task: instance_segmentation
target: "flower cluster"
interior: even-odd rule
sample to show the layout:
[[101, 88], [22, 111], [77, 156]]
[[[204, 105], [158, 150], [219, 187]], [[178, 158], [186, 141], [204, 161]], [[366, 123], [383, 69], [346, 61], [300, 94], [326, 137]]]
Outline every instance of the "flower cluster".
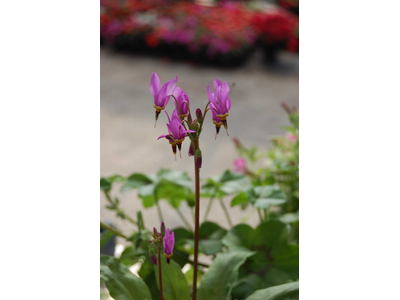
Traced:
[[150, 240], [151, 244], [149, 250], [149, 255], [152, 261], [156, 266], [157, 264], [157, 257], [155, 252], [153, 246], [154, 245], [158, 248], [159, 254], [163, 246], [163, 253], [164, 255], [167, 259], [167, 263], [169, 263], [171, 258], [173, 254], [174, 243], [175, 241], [174, 232], [170, 231], [169, 227], [167, 230], [163, 221], [161, 224], [161, 229], [159, 233], [155, 227], [153, 229], [153, 240]]
[[155, 117], [155, 128], [161, 111], [164, 110], [172, 95], [174, 100], [175, 108], [171, 116], [165, 110], [168, 120], [167, 127], [168, 133], [160, 136], [157, 139], [166, 138], [170, 144], [176, 160], [176, 153], [178, 147], [181, 156], [181, 145], [188, 135], [191, 141], [188, 153], [189, 156], [195, 156], [196, 165], [201, 169], [202, 161], [202, 157], [201, 150], [194, 144], [198, 145], [198, 138], [202, 130], [203, 121], [208, 110], [212, 110], [213, 122], [216, 128], [216, 138], [222, 125], [224, 125], [228, 135], [228, 128], [227, 119], [231, 105], [231, 101], [229, 96], [230, 88], [226, 81], [222, 82], [217, 78], [214, 82], [214, 94], [210, 90], [210, 84], [207, 88], [208, 98], [208, 102], [204, 111], [204, 117], [200, 108], [196, 109], [196, 117], [193, 121], [190, 110], [190, 99], [186, 92], [179, 87], [175, 87], [178, 81], [178, 76], [166, 82], [163, 87], [157, 74], [153, 71], [149, 87], [154, 99]]

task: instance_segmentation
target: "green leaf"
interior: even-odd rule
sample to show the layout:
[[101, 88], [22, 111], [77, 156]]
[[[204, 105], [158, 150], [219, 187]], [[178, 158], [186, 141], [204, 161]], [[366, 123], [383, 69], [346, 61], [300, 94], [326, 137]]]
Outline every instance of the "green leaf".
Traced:
[[270, 206], [275, 205], [280, 205], [286, 202], [286, 199], [270, 199], [260, 198], [262, 199], [257, 199], [255, 203], [254, 202], [254, 207], [264, 209], [268, 209]]
[[233, 207], [237, 205], [244, 204], [242, 203], [247, 203], [249, 201], [246, 193], [244, 192], [242, 192], [240, 193], [232, 199], [231, 204], [230, 206]]
[[229, 231], [222, 240], [222, 243], [231, 249], [240, 248], [244, 248], [251, 249], [253, 245], [256, 234], [255, 230], [253, 228], [246, 224], [238, 224]]
[[186, 172], [180, 171], [165, 170], [161, 169], [157, 174], [159, 180], [164, 179], [181, 186], [184, 187], [191, 189], [193, 185], [192, 181]]
[[115, 175], [110, 177], [109, 176], [109, 180], [113, 183], [114, 182], [124, 182], [125, 180], [125, 178], [119, 175]]
[[255, 246], [266, 245], [269, 247], [276, 247], [286, 243], [290, 233], [290, 225], [277, 221], [268, 221], [270, 222], [263, 223], [258, 226], [255, 231], [255, 239], [253, 242]]
[[107, 191], [109, 191], [111, 188], [111, 183], [109, 179], [104, 177], [101, 177], [100, 180], [100, 190]]
[[139, 173], [134, 173], [136, 174], [133, 174], [127, 178], [124, 185], [122, 186], [121, 191], [122, 192], [128, 191], [132, 189], [147, 185], [153, 182], [152, 181], [150, 178], [143, 174]]
[[283, 215], [279, 220], [285, 223], [294, 223], [299, 221], [299, 211], [298, 211], [294, 213], [287, 213]]
[[230, 251], [218, 255], [211, 265], [208, 272], [204, 276], [202, 279], [201, 284], [198, 290], [197, 299], [200, 300], [215, 300], [230, 299], [232, 289], [238, 278], [238, 269], [245, 261], [249, 257], [254, 254], [254, 252], [248, 251]]
[[128, 248], [127, 246], [121, 254], [120, 259], [119, 257], [120, 262], [129, 267], [135, 264], [139, 261], [140, 257], [145, 254], [144, 250], [139, 248], [137, 249], [133, 246], [129, 246]]
[[168, 201], [170, 205], [174, 208], [179, 208], [181, 200], [186, 200], [187, 194], [187, 190], [183, 187], [169, 181], [163, 179], [163, 180], [158, 183], [156, 187], [156, 191], [157, 199], [164, 199]]
[[[161, 266], [163, 289], [163, 294], [164, 300], [190, 300], [190, 296], [188, 284], [184, 275], [181, 270], [180, 266], [172, 259], [170, 261], [169, 266], [166, 261], [166, 259], [163, 254], [161, 257]], [[156, 282], [159, 287], [159, 266], [155, 264], [154, 269], [156, 276]]]
[[288, 283], [256, 291], [247, 298], [245, 299], [248, 300], [280, 300], [285, 298], [286, 297], [295, 296], [299, 294], [299, 282], [291, 282], [293, 283]]
[[249, 274], [239, 279], [232, 292], [232, 295], [234, 299], [244, 299], [254, 292], [256, 290], [261, 289], [266, 287], [263, 278], [255, 274]]
[[109, 240], [115, 235], [115, 234], [110, 231], [106, 230], [104, 230], [102, 234], [102, 237], [100, 239], [100, 251], [108, 241]]
[[225, 182], [240, 179], [244, 178], [244, 176], [242, 174], [238, 173], [234, 173], [229, 170], [227, 170], [222, 174], [220, 175], [219, 182]]
[[122, 264], [117, 258], [104, 255], [100, 255], [100, 276], [105, 282], [106, 286], [110, 293], [111, 297], [117, 300], [143, 300], [145, 299], [152, 300], [150, 292], [147, 286], [142, 279], [133, 274], [129, 269], [129, 268]]
[[205, 254], [206, 255], [213, 255], [217, 253], [222, 251], [223, 244], [222, 244], [220, 240], [200, 240], [199, 243], [199, 251]]
[[154, 193], [155, 185], [153, 184], [149, 184], [144, 186], [139, 187], [138, 192], [139, 197], [142, 199], [143, 206], [146, 208], [152, 207], [155, 203], [156, 202], [155, 200]]

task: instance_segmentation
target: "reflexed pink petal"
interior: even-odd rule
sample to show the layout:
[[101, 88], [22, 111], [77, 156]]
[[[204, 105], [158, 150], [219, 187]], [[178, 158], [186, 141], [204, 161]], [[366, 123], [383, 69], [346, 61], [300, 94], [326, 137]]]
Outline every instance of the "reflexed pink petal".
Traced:
[[158, 76], [154, 71], [152, 74], [150, 85], [150, 90], [153, 96], [156, 97], [161, 88], [161, 85], [160, 80]]
[[227, 97], [226, 106], [226, 112], [230, 112], [229, 111], [231, 107], [231, 101], [229, 96]]
[[160, 136], [159, 136], [157, 140], [159, 140], [161, 138], [167, 137], [169, 135], [162, 135]]

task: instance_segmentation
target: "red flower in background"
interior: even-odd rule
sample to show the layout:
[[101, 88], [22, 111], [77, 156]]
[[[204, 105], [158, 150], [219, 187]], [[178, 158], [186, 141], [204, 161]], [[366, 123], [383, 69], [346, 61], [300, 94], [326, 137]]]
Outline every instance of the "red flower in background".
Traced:
[[146, 35], [145, 40], [146, 44], [150, 47], [153, 48], [159, 45], [159, 41], [155, 35], [151, 33], [150, 33]]

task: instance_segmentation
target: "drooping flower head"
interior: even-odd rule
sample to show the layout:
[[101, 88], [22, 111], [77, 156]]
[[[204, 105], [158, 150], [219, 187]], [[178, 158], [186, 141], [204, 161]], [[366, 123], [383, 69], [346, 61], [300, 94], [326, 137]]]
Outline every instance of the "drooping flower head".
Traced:
[[170, 229], [168, 228], [167, 227], [163, 242], [164, 250], [164, 255], [167, 259], [167, 263], [169, 263], [171, 258], [173, 254], [174, 242], [175, 241], [174, 232], [170, 232]]
[[169, 123], [166, 124], [168, 129], [168, 134], [166, 135], [162, 135], [157, 139], [163, 138], [163, 137], [167, 139], [171, 145], [172, 147], [173, 152], [175, 155], [175, 161], [176, 159], [176, 147], [177, 145], [180, 152], [181, 150], [181, 145], [185, 138], [187, 134], [187, 133], [196, 132], [192, 130], [186, 130], [182, 124], [182, 122], [179, 117], [178, 114], [177, 110], [174, 110], [174, 111], [171, 118], [169, 116], [167, 112], [165, 111], [167, 115]]
[[177, 111], [180, 112], [181, 115], [178, 114], [182, 121], [185, 117], [187, 117], [189, 113], [189, 98], [187, 94], [181, 89], [178, 86], [174, 91], [174, 93], [173, 94], [176, 99], [178, 103], [178, 106], [175, 100], [174, 101], [175, 106]]
[[213, 81], [214, 85], [214, 93], [210, 93], [210, 84], [207, 88], [208, 97], [211, 102], [210, 106], [212, 111], [216, 112], [215, 117], [213, 113], [213, 121], [218, 123], [217, 116], [220, 120], [220, 121], [224, 126], [226, 130], [228, 135], [228, 131], [227, 131], [228, 127], [226, 119], [227, 119], [231, 105], [231, 101], [229, 95], [230, 89], [228, 84], [225, 80], [223, 83], [217, 78], [217, 79]]
[[[178, 80], [177, 76], [164, 84], [161, 88], [161, 85], [160, 80], [158, 76], [154, 71], [152, 74], [150, 85], [150, 90], [154, 98], [154, 105], [153, 105], [156, 111], [155, 118], [157, 123], [157, 120], [160, 113], [165, 107], [168, 103], [171, 95], [176, 85]], [[156, 123], [155, 126], [156, 128]]]

